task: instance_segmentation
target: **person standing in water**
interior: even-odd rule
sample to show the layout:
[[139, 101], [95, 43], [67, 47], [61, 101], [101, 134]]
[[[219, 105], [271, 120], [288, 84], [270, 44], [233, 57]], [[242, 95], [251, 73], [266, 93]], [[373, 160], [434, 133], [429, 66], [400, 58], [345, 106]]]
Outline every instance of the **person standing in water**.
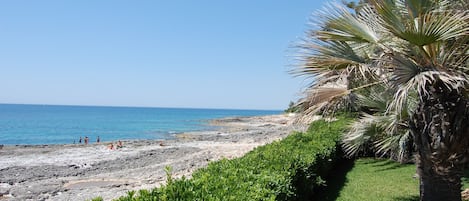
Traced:
[[100, 141], [100, 137], [98, 136], [96, 141], [99, 145]]

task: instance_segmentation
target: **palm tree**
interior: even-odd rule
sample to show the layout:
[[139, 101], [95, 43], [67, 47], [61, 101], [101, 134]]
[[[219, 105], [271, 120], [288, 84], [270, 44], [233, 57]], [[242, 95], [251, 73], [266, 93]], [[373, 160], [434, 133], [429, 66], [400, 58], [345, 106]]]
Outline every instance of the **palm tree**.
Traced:
[[[340, 5], [332, 5], [324, 12], [318, 14], [317, 19], [313, 23], [316, 27], [310, 32], [301, 45], [302, 64], [294, 73], [312, 76], [314, 80], [307, 92], [307, 96], [300, 101], [306, 108], [305, 117], [317, 111], [327, 111], [327, 108], [342, 106], [361, 95], [370, 95], [367, 89], [385, 85], [387, 93], [392, 93], [392, 99], [387, 101], [385, 111], [372, 113], [376, 116], [381, 117], [380, 121], [375, 122], [371, 121], [369, 125], [375, 125], [375, 130], [385, 134], [389, 137], [377, 137], [374, 143], [378, 147], [387, 147], [391, 149], [404, 135], [411, 136], [417, 152], [416, 163], [420, 181], [420, 200], [461, 200], [461, 179], [463, 171], [469, 160], [469, 14], [469, 2], [465, 0], [368, 0], [359, 9], [351, 10]], [[360, 147], [351, 148], [352, 152], [360, 150]], [[384, 127], [376, 122], [388, 122]]]
[[382, 157], [389, 157], [394, 160], [404, 163], [410, 162], [413, 149], [412, 139], [407, 122], [402, 119], [408, 119], [408, 111], [403, 111], [398, 115], [394, 113], [386, 113], [387, 108], [393, 97], [391, 92], [380, 85], [371, 87], [357, 95], [357, 104], [360, 108], [361, 114], [358, 120], [350, 126], [349, 131], [344, 134], [342, 141], [343, 150], [350, 157], [362, 154], [367, 155], [373, 154]]

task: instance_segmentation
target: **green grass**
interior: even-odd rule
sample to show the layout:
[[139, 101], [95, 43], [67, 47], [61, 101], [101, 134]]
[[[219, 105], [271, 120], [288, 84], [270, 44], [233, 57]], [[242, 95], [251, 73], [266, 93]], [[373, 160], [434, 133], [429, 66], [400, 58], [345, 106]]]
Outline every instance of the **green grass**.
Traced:
[[326, 191], [319, 194], [316, 200], [321, 200], [330, 201], [334, 200], [339, 201], [353, 201], [357, 200], [366, 201], [415, 201], [419, 199], [418, 179], [413, 178], [416, 172], [415, 165], [403, 165], [387, 160], [381, 160], [365, 158], [354, 161], [349, 161], [342, 164], [342, 168], [337, 169], [337, 175], [332, 175], [330, 179], [329, 184]]
[[[315, 200], [332, 201], [353, 201], [357, 200], [364, 201], [419, 201], [419, 182], [418, 178], [413, 178], [416, 173], [416, 168], [414, 164], [408, 164], [404, 165], [388, 160], [373, 159], [369, 158], [365, 158], [354, 161], [346, 161], [341, 164], [334, 170], [335, 174], [328, 177], [328, 186], [323, 188], [316, 196]], [[466, 178], [463, 178], [463, 184], [464, 188], [469, 188], [469, 172], [466, 172]]]
[[463, 179], [462, 177], [463, 189], [468, 189], [469, 187], [469, 167], [465, 172]]

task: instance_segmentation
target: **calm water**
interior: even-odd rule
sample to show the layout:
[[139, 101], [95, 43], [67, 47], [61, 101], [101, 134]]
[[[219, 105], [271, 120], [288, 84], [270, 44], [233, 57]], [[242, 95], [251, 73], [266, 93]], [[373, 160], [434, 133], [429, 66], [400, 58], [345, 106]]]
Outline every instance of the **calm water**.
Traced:
[[32, 105], [0, 104], [0, 144], [64, 144], [77, 143], [80, 136], [88, 136], [91, 142], [95, 142], [98, 135], [102, 141], [109, 141], [121, 139], [168, 139], [172, 138], [174, 133], [178, 133], [190, 131], [210, 130], [211, 128], [206, 124], [208, 120], [218, 118], [234, 116], [250, 116], [278, 114], [282, 111], [250, 110], [202, 109], [156, 108], [116, 107], [70, 106]]

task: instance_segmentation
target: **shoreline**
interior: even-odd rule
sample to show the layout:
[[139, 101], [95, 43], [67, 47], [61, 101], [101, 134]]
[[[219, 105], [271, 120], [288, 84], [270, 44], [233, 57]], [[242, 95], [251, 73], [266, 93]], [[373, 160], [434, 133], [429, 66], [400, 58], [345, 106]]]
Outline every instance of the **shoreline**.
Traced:
[[[202, 120], [204, 126], [205, 124], [205, 129], [189, 131], [177, 132], [172, 131], [166, 134], [169, 136], [163, 138], [145, 139], [136, 139], [126, 138], [111, 140], [99, 141], [101, 142], [97, 144], [96, 139], [94, 139], [86, 145], [83, 141], [82, 143], [78, 143], [78, 137], [76, 143], [65, 143], [49, 144], [45, 143], [31, 144], [0, 144], [0, 151], [2, 148], [15, 147], [42, 147], [65, 146], [88, 146], [104, 144], [114, 143], [120, 140], [124, 142], [125, 141], [129, 142], [146, 141], [169, 141], [178, 140], [178, 135], [185, 135], [195, 133], [200, 133], [215, 132], [221, 130], [225, 127], [231, 122], [236, 121], [243, 121], [243, 119], [246, 119], [259, 117], [280, 116], [290, 115], [292, 114], [283, 113], [279, 114], [262, 115], [246, 116], [233, 116], [214, 119], [208, 119]], [[80, 105], [76, 107], [81, 107]]]
[[89, 144], [15, 145], [5, 145], [0, 151], [0, 200], [88, 200], [100, 196], [105, 200], [110, 200], [125, 195], [128, 190], [151, 189], [159, 186], [166, 181], [164, 167], [171, 166], [173, 170], [172, 174], [175, 179], [184, 176], [189, 177], [194, 170], [204, 167], [210, 162], [225, 158], [229, 159], [241, 156], [258, 146], [262, 145], [284, 138], [294, 130], [290, 123], [292, 117], [286, 114], [279, 115], [222, 118], [210, 121], [210, 125], [216, 126], [217, 130], [200, 131], [176, 134], [174, 139], [168, 140], [122, 140], [124, 146], [116, 150], [110, 150], [106, 147], [112, 141]]

